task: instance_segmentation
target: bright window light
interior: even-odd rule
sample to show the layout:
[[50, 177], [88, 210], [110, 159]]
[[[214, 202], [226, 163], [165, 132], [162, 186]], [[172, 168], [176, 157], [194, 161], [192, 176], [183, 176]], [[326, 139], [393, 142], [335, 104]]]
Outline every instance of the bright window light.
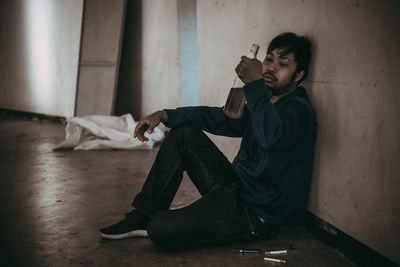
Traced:
[[36, 107], [39, 107], [45, 111], [51, 106], [53, 78], [53, 68], [52, 60], [55, 60], [52, 55], [52, 40], [51, 36], [52, 32], [51, 13], [53, 0], [28, 0], [27, 2], [26, 17], [27, 40], [28, 78], [28, 82], [31, 93], [32, 101]]

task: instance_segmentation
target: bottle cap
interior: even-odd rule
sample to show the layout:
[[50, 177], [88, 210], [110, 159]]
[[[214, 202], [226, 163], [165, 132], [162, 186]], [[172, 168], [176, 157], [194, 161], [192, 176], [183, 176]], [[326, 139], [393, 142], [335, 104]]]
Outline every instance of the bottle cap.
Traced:
[[251, 47], [250, 54], [249, 56], [255, 58], [257, 55], [258, 51], [260, 47], [257, 43], [253, 43]]

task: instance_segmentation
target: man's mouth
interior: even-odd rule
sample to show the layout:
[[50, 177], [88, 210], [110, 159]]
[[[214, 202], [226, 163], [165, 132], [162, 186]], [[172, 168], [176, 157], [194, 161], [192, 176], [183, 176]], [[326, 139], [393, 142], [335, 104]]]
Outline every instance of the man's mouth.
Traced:
[[271, 74], [267, 73], [266, 72], [263, 76], [265, 81], [268, 82], [272, 82], [277, 80], [276, 77]]

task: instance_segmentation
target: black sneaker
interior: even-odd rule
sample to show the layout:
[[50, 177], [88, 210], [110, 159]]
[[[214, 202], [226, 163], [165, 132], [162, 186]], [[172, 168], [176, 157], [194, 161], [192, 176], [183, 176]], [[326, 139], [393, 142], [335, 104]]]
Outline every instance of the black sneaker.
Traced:
[[99, 232], [101, 236], [107, 239], [124, 239], [132, 237], [147, 237], [147, 226], [149, 219], [144, 216], [140, 214], [134, 209], [132, 212], [125, 214], [125, 218], [121, 221], [115, 224], [105, 228], [99, 229]]

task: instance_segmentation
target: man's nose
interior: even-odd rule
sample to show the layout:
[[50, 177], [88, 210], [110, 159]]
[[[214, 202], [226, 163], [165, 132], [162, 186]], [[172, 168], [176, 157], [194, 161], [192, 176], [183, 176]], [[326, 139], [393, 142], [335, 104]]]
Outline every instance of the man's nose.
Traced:
[[267, 64], [266, 68], [267, 72], [270, 72], [275, 73], [276, 71], [276, 67], [274, 62], [271, 62], [273, 63]]

